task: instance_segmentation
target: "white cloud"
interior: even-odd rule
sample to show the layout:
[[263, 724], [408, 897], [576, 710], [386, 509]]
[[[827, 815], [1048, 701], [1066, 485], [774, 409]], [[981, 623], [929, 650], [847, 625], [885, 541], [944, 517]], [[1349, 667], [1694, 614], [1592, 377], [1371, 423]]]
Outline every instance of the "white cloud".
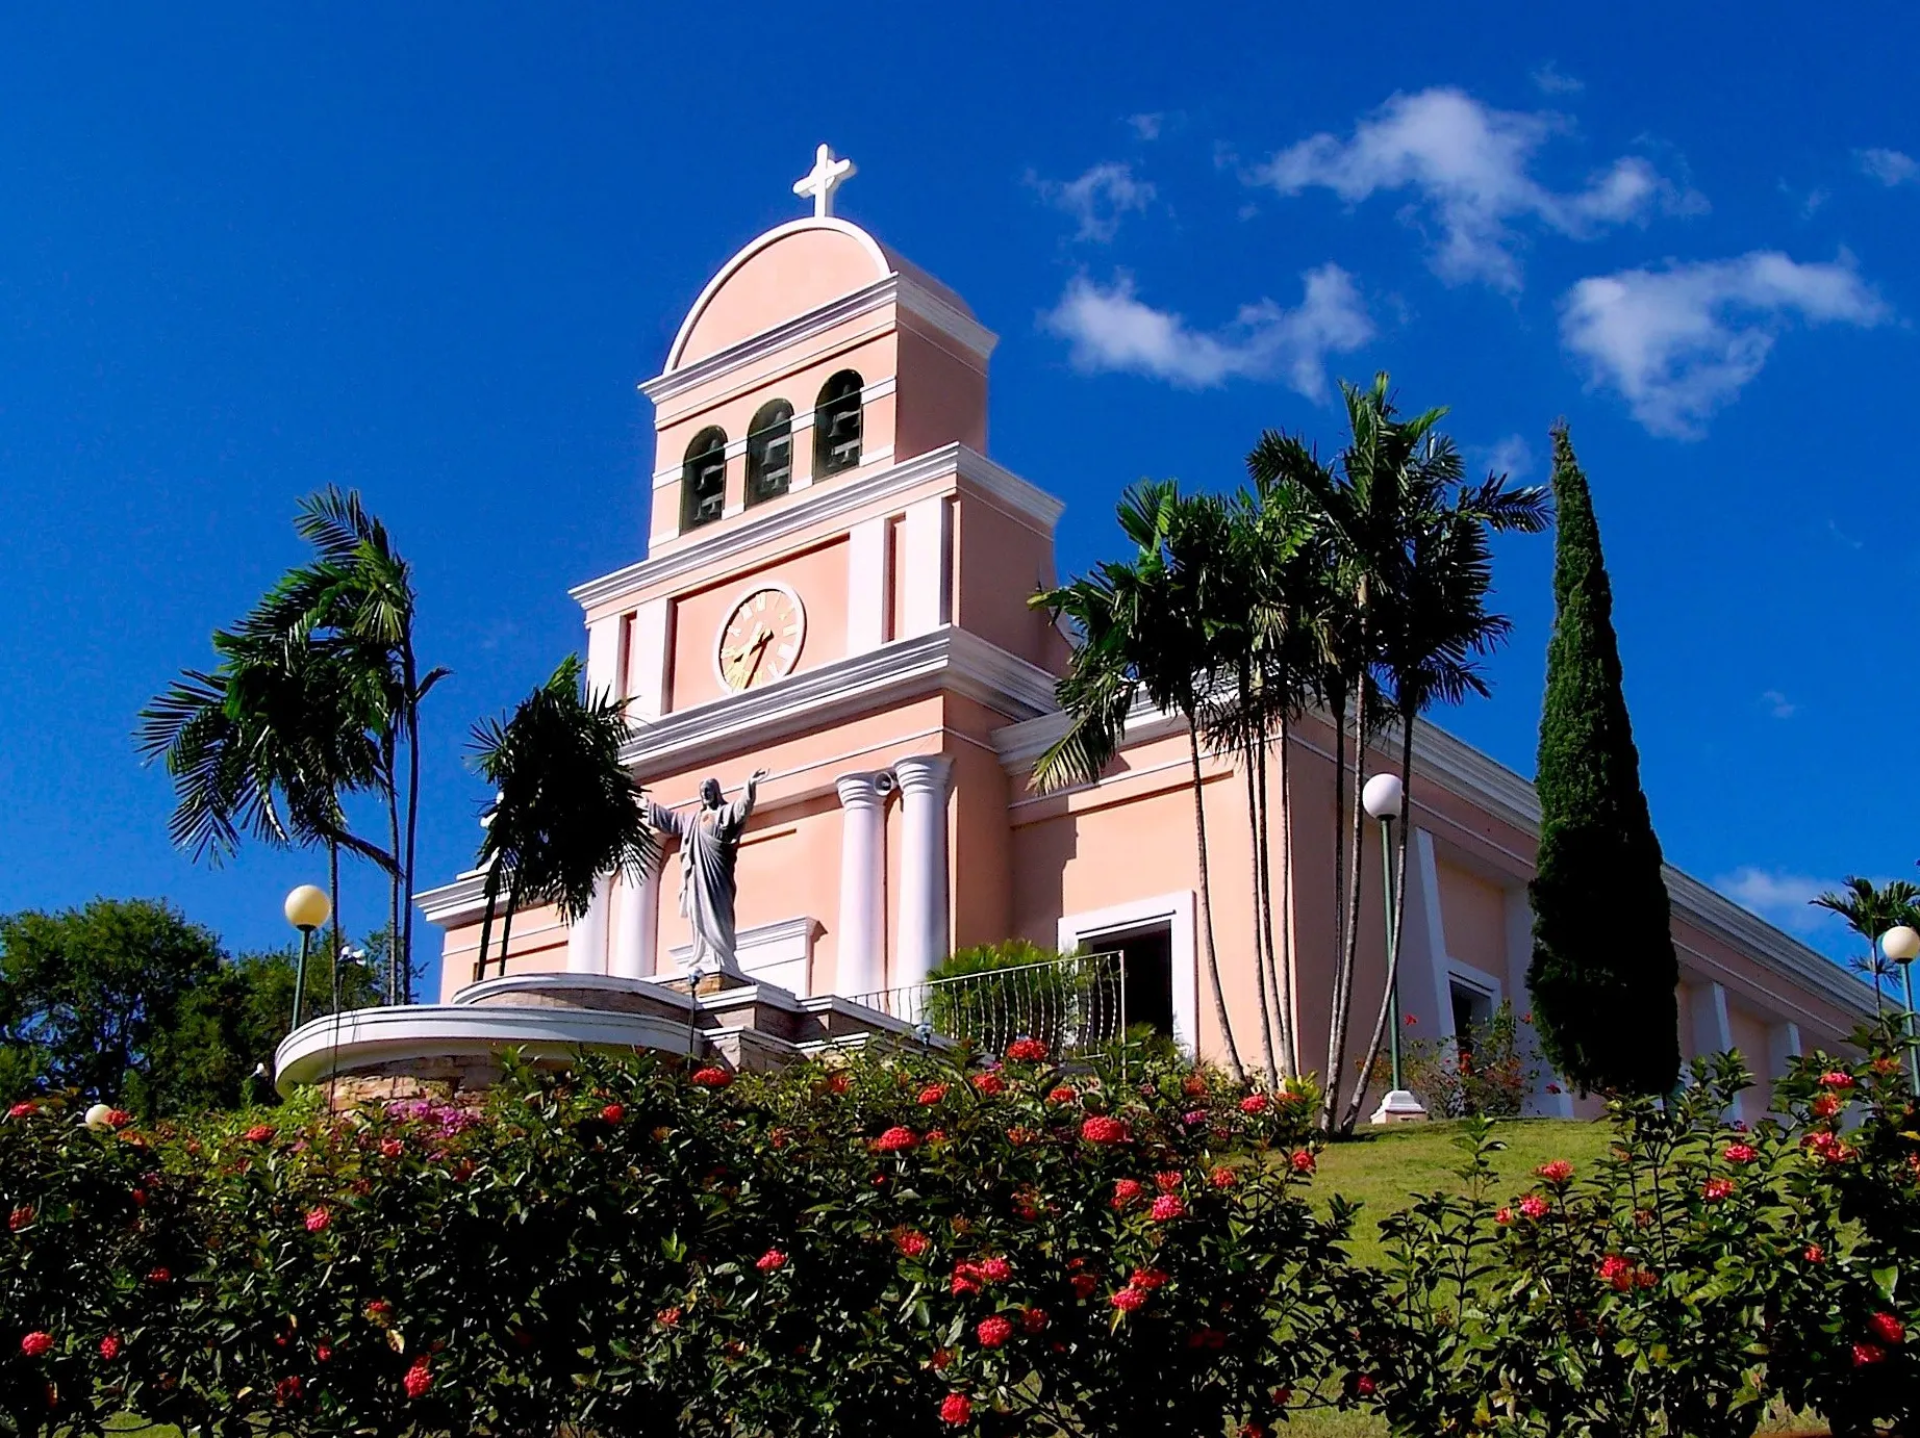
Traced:
[[1587, 365], [1591, 383], [1615, 389], [1626, 398], [1633, 415], [1652, 433], [1681, 437], [1697, 437], [1705, 421], [1758, 373], [1779, 333], [1792, 319], [1871, 326], [1887, 318], [1887, 308], [1844, 254], [1835, 263], [1799, 263], [1775, 251], [1755, 251], [1730, 260], [1674, 264], [1660, 270], [1635, 269], [1579, 280], [1561, 300], [1561, 335], [1564, 346]]
[[1249, 179], [1291, 196], [1311, 187], [1325, 187], [1354, 204], [1380, 191], [1414, 190], [1421, 200], [1407, 212], [1412, 219], [1430, 218], [1440, 230], [1432, 267], [1448, 282], [1482, 281], [1512, 292], [1521, 286], [1512, 221], [1530, 218], [1558, 233], [1584, 239], [1608, 225], [1645, 221], [1653, 212], [1690, 213], [1705, 209], [1705, 199], [1661, 176], [1647, 159], [1625, 156], [1590, 177], [1586, 187], [1561, 194], [1542, 185], [1529, 174], [1535, 152], [1566, 123], [1553, 115], [1495, 110], [1455, 88], [1433, 88], [1411, 95], [1397, 94], [1358, 124], [1350, 140], [1323, 132], [1293, 145], [1254, 170]]
[[1746, 866], [1714, 879], [1712, 886], [1741, 906], [1774, 924], [1802, 934], [1825, 928], [1840, 921], [1830, 911], [1813, 907], [1811, 901], [1821, 893], [1841, 888], [1837, 882], [1820, 880], [1807, 876]]
[[1159, 112], [1132, 114], [1125, 121], [1133, 130], [1138, 138], [1144, 141], [1155, 141], [1161, 134], [1165, 116]]
[[1553, 95], [1577, 94], [1585, 90], [1585, 83], [1578, 78], [1559, 72], [1554, 61], [1550, 60], [1530, 72], [1532, 83], [1544, 94]]
[[1042, 318], [1043, 327], [1069, 341], [1071, 363], [1086, 372], [1117, 371], [1147, 375], [1187, 388], [1213, 387], [1233, 378], [1279, 378], [1300, 393], [1318, 401], [1327, 391], [1324, 363], [1328, 355], [1353, 351], [1372, 337], [1374, 329], [1351, 275], [1331, 262], [1304, 273], [1302, 303], [1290, 310], [1267, 299], [1242, 307], [1231, 324], [1211, 332], [1193, 329], [1178, 313], [1156, 309], [1137, 298], [1133, 278], [1123, 273], [1105, 287], [1083, 275], [1072, 280], [1057, 307]]
[[1097, 164], [1073, 181], [1061, 182], [1028, 177], [1050, 204], [1078, 221], [1077, 240], [1103, 242], [1113, 240], [1124, 213], [1145, 211], [1157, 194], [1153, 184], [1134, 178], [1130, 164], [1112, 161]]
[[1760, 702], [1774, 718], [1782, 720], [1789, 719], [1797, 712], [1797, 706], [1780, 690], [1770, 689], [1763, 692], [1760, 697]]
[[1516, 433], [1502, 438], [1489, 448], [1473, 452], [1477, 466], [1517, 481], [1531, 471], [1534, 465], [1534, 455], [1531, 447], [1524, 437]]
[[1855, 151], [1855, 159], [1861, 171], [1889, 188], [1920, 179], [1920, 162], [1900, 151], [1883, 148], [1869, 148]]

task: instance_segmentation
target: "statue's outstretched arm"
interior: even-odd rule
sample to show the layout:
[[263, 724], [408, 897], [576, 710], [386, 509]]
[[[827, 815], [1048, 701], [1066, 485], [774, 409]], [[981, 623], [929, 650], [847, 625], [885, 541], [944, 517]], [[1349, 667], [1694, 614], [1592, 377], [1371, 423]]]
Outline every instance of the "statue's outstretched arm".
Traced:
[[648, 824], [658, 832], [684, 837], [680, 816], [673, 810], [659, 804], [649, 798], [643, 801], [643, 816]]
[[743, 797], [736, 804], [737, 823], [744, 824], [753, 810], [757, 797], [758, 786], [768, 775], [768, 771], [763, 768], [754, 771], [746, 782]]

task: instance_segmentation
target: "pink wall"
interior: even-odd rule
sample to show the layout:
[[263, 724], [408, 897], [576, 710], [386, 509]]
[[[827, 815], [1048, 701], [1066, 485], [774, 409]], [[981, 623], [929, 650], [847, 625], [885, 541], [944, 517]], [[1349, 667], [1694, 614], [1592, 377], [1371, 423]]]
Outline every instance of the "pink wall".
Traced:
[[956, 441], [985, 454], [987, 434], [987, 378], [977, 358], [956, 353], [949, 341], [920, 331], [913, 315], [902, 313], [898, 318], [899, 429], [896, 445], [899, 458], [908, 458]]
[[670, 692], [673, 711], [720, 697], [723, 692], [712, 659], [717, 634], [736, 603], [761, 584], [777, 581], [790, 585], [801, 596], [806, 614], [805, 638], [793, 672], [798, 674], [846, 656], [848, 547], [842, 539], [686, 593], [675, 603], [669, 638], [675, 658]]
[[801, 230], [776, 240], [745, 261], [715, 293], [693, 325], [679, 360], [682, 366], [691, 364], [732, 344], [881, 279], [886, 272], [855, 237], [833, 230]]
[[1053, 582], [1052, 539], [982, 496], [963, 490], [957, 505], [955, 533], [956, 623], [1032, 664], [1046, 667], [1058, 657], [1052, 642], [1058, 635], [1047, 615], [1028, 606], [1030, 596]]

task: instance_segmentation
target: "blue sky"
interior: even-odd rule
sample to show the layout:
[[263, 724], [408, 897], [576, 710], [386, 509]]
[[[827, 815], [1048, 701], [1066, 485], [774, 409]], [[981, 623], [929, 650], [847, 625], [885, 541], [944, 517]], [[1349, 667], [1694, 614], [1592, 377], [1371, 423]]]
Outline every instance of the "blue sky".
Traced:
[[[167, 848], [167, 781], [137, 765], [128, 738], [140, 705], [301, 552], [288, 526], [296, 497], [330, 481], [360, 488], [418, 565], [425, 656], [456, 671], [430, 703], [421, 877], [438, 882], [470, 861], [481, 788], [463, 765], [467, 726], [525, 691], [583, 639], [567, 588], [641, 554], [651, 418], [638, 394], [704, 279], [753, 234], [799, 212], [789, 187], [822, 139], [860, 164], [839, 208], [961, 291], [1003, 340], [993, 362], [993, 453], [1068, 501], [1061, 560], [1080, 568], [1112, 547], [1111, 499], [1142, 474], [1227, 487], [1263, 425], [1338, 440], [1331, 383], [1388, 368], [1409, 405], [1452, 404], [1451, 430], [1477, 462], [1540, 481], [1551, 421], [1565, 415], [1597, 494], [1646, 786], [1669, 858], [1832, 950], [1845, 945], [1802, 901], [1844, 872], [1912, 876], [1916, 826], [1907, 671], [1916, 585], [1913, 452], [1899, 437], [1920, 365], [1913, 245], [1920, 198], [1911, 8], [1863, 5], [1842, 28], [1798, 5], [1375, 7], [1367, 27], [1324, 7], [1095, 5], [851, 5], [830, 7], [448, 6], [268, 13], [244, 6], [17, 8], [0, 21], [0, 613], [0, 910], [73, 904], [97, 894], [170, 896], [239, 947], [281, 942], [280, 894], [321, 867], [310, 857], [254, 854], [210, 872]], [[1506, 545], [1499, 575], [1514, 642], [1492, 665], [1496, 698], [1437, 717], [1505, 762], [1530, 773], [1550, 611], [1548, 540]], [[349, 890], [351, 927], [376, 919], [378, 886], [362, 877]]]

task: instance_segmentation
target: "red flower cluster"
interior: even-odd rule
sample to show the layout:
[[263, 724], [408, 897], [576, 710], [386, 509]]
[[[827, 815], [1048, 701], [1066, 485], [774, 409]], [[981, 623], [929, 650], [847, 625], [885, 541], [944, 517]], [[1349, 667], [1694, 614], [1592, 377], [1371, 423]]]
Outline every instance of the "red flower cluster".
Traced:
[[9, 1215], [8, 1226], [10, 1232], [19, 1232], [33, 1222], [35, 1217], [35, 1211], [31, 1206], [21, 1205], [12, 1209]]
[[1743, 1142], [1730, 1143], [1723, 1151], [1722, 1157], [1731, 1163], [1745, 1164], [1755, 1162], [1759, 1156], [1757, 1150], [1752, 1146]]
[[283, 1406], [297, 1400], [303, 1395], [303, 1379], [297, 1375], [290, 1375], [277, 1381], [275, 1385], [275, 1402]]
[[1218, 1351], [1222, 1350], [1227, 1346], [1228, 1337], [1224, 1332], [1208, 1327], [1203, 1327], [1188, 1335], [1186, 1341], [1186, 1346], [1190, 1348]]
[[827, 1090], [835, 1094], [844, 1094], [850, 1091], [851, 1085], [851, 1076], [843, 1071], [836, 1071], [828, 1077], [826, 1084]]
[[956, 1262], [949, 1292], [957, 1296], [978, 1292], [987, 1284], [1005, 1282], [1011, 1275], [1011, 1264], [1003, 1257], [994, 1256], [981, 1260], [961, 1260]]
[[1888, 1346], [1898, 1346], [1904, 1343], [1906, 1334], [1902, 1321], [1892, 1313], [1881, 1311], [1873, 1314], [1868, 1321], [1868, 1329], [1876, 1340]]
[[976, 1329], [976, 1337], [981, 1347], [991, 1349], [1003, 1345], [1012, 1335], [1014, 1330], [1012, 1322], [1003, 1316], [996, 1314], [981, 1320]]
[[1728, 1197], [1735, 1191], [1736, 1185], [1732, 1179], [1721, 1177], [1713, 1177], [1705, 1181], [1701, 1188], [1701, 1195], [1704, 1201], [1711, 1203], [1718, 1202]]
[[403, 1378], [404, 1389], [409, 1399], [419, 1399], [431, 1389], [434, 1381], [430, 1368], [430, 1360], [425, 1354], [416, 1357]]
[[110, 1362], [118, 1358], [122, 1350], [122, 1341], [117, 1335], [109, 1334], [101, 1339], [98, 1350], [102, 1359]]
[[1196, 1109], [1183, 1113], [1182, 1122], [1186, 1127], [1198, 1127], [1206, 1124], [1210, 1117], [1207, 1111], [1203, 1109]]
[[605, 1122], [611, 1125], [616, 1125], [622, 1122], [625, 1116], [624, 1106], [616, 1102], [607, 1104], [602, 1108], [600, 1116]]
[[1010, 1059], [1023, 1062], [1041, 1062], [1047, 1059], [1050, 1051], [1048, 1045], [1043, 1041], [1031, 1038], [1021, 1038], [1009, 1045], [1005, 1055]]
[[922, 1106], [935, 1106], [944, 1100], [948, 1092], [948, 1087], [943, 1084], [934, 1083], [927, 1085], [920, 1090], [915, 1101]]
[[661, 1309], [656, 1313], [655, 1320], [659, 1326], [670, 1329], [678, 1327], [683, 1317], [683, 1310], [678, 1304]]
[[1237, 1176], [1231, 1168], [1225, 1167], [1216, 1167], [1209, 1176], [1209, 1182], [1215, 1189], [1225, 1189], [1234, 1187], [1237, 1183]]
[[1855, 1085], [1855, 1080], [1850, 1073], [1838, 1070], [1824, 1072], [1820, 1077], [1819, 1082], [1821, 1086], [1837, 1090], [1851, 1090]]
[[1142, 1196], [1145, 1188], [1139, 1181], [1131, 1178], [1123, 1178], [1116, 1181], [1110, 1201], [1110, 1207], [1116, 1210], [1124, 1209]]
[[12, 1104], [8, 1110], [8, 1118], [18, 1120], [24, 1119], [37, 1112], [37, 1105], [30, 1101], [20, 1101]]
[[964, 1394], [950, 1393], [943, 1399], [939, 1411], [939, 1416], [944, 1423], [955, 1426], [961, 1426], [970, 1422], [972, 1414], [972, 1404]]
[[1565, 1160], [1555, 1160], [1541, 1166], [1536, 1170], [1537, 1176], [1551, 1184], [1564, 1185], [1572, 1179], [1574, 1172], [1573, 1164]]
[[1156, 1187], [1163, 1193], [1168, 1193], [1177, 1191], [1183, 1183], [1184, 1176], [1180, 1172], [1168, 1170], [1156, 1173], [1155, 1178]]
[[1511, 1224], [1513, 1217], [1513, 1212], [1511, 1208], [1503, 1206], [1496, 1211], [1493, 1221], [1499, 1226], [1507, 1226]]
[[1271, 1104], [1266, 1094], [1254, 1093], [1241, 1099], [1238, 1106], [1241, 1112], [1250, 1115], [1257, 1115], [1266, 1111]]
[[20, 1350], [27, 1358], [38, 1358], [50, 1351], [54, 1344], [53, 1335], [44, 1331], [32, 1331], [23, 1336], [20, 1343]]
[[398, 1138], [388, 1138], [382, 1140], [379, 1145], [379, 1151], [383, 1157], [391, 1160], [399, 1158], [404, 1150], [404, 1144]]
[[915, 1147], [919, 1141], [917, 1134], [910, 1128], [903, 1126], [894, 1126], [883, 1132], [873, 1143], [874, 1150], [884, 1153], [907, 1151]]
[[733, 1075], [725, 1069], [713, 1065], [709, 1065], [696, 1070], [689, 1080], [693, 1085], [714, 1090], [724, 1089], [733, 1082]]
[[1816, 1098], [1810, 1106], [1811, 1113], [1818, 1118], [1831, 1118], [1839, 1113], [1842, 1105], [1838, 1096], [1832, 1093], [1823, 1093]]
[[1289, 1161], [1290, 1166], [1295, 1173], [1306, 1175], [1312, 1174], [1315, 1170], [1317, 1162], [1315, 1156], [1311, 1151], [1303, 1149], [1292, 1152]]
[[1208, 1090], [1207, 1080], [1204, 1074], [1196, 1070], [1190, 1073], [1183, 1079], [1182, 1086], [1183, 1092], [1190, 1096], [1204, 1096]]
[[1131, 1286], [1118, 1289], [1110, 1298], [1110, 1305], [1121, 1312], [1131, 1313], [1143, 1307], [1148, 1299], [1147, 1291]]
[[1851, 1359], [1854, 1366], [1861, 1367], [1877, 1364], [1885, 1359], [1886, 1351], [1878, 1345], [1868, 1342], [1856, 1342], [1851, 1345]]
[[150, 1270], [147, 1276], [149, 1282], [158, 1285], [164, 1285], [170, 1283], [173, 1276], [170, 1269], [164, 1266], [159, 1266]]
[[1060, 1104], [1072, 1103], [1077, 1100], [1079, 1096], [1077, 1090], [1070, 1086], [1060, 1085], [1049, 1091], [1046, 1096], [1047, 1101]]
[[1821, 1130], [1811, 1134], [1802, 1142], [1815, 1159], [1830, 1164], [1841, 1164], [1853, 1157], [1854, 1149], [1832, 1132]]
[[1167, 1222], [1184, 1217], [1188, 1210], [1183, 1200], [1176, 1194], [1163, 1194], [1155, 1199], [1150, 1211], [1151, 1218], [1157, 1222]]
[[1804, 1261], [1811, 1264], [1819, 1264], [1824, 1263], [1825, 1259], [1824, 1249], [1818, 1243], [1810, 1243], [1805, 1248], [1802, 1255]]
[[1050, 1316], [1046, 1310], [1038, 1307], [1025, 1309], [1021, 1316], [1021, 1327], [1024, 1332], [1031, 1334], [1043, 1331], [1050, 1323]]
[[325, 1207], [314, 1207], [307, 1212], [304, 1219], [304, 1224], [307, 1231], [316, 1234], [324, 1231], [330, 1226], [331, 1220], [330, 1212]]
[[1533, 1220], [1541, 1219], [1550, 1212], [1551, 1206], [1545, 1198], [1536, 1194], [1530, 1194], [1523, 1197], [1518, 1205], [1519, 1210], [1524, 1217]]
[[927, 1235], [916, 1230], [904, 1230], [895, 1235], [895, 1245], [900, 1252], [909, 1257], [918, 1257], [926, 1253], [932, 1243]]
[[275, 1135], [275, 1130], [272, 1126], [265, 1124], [257, 1124], [248, 1128], [242, 1135], [243, 1140], [250, 1143], [261, 1144], [271, 1141]]
[[391, 1302], [383, 1299], [376, 1299], [369, 1302], [363, 1310], [365, 1317], [371, 1322], [382, 1325], [390, 1317], [393, 1311], [393, 1306]]
[[1080, 1128], [1080, 1136], [1086, 1142], [1098, 1145], [1109, 1145], [1125, 1142], [1129, 1136], [1128, 1125], [1119, 1119], [1106, 1115], [1094, 1115], [1084, 1120]]
[[762, 1272], [772, 1272], [784, 1267], [788, 1261], [788, 1255], [777, 1248], [770, 1248], [756, 1261], [756, 1268]]
[[1133, 1269], [1128, 1285], [1146, 1291], [1152, 1291], [1165, 1285], [1169, 1280], [1169, 1276], [1165, 1271], [1151, 1267], [1142, 1267]]
[[1007, 1087], [1005, 1080], [997, 1073], [989, 1072], [973, 1076], [971, 1082], [974, 1088], [984, 1096], [997, 1096], [1004, 1093]]

